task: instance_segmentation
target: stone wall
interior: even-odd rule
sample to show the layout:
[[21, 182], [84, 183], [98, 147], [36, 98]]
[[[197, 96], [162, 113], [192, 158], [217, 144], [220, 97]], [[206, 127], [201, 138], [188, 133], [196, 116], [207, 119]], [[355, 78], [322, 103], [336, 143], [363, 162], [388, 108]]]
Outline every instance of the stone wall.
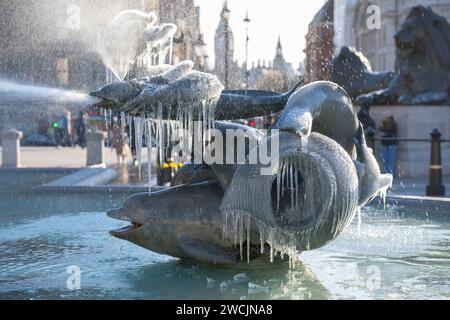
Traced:
[[[436, 128], [442, 133], [442, 139], [450, 139], [450, 106], [373, 106], [371, 109], [371, 115], [378, 125], [382, 122], [383, 114], [386, 112], [394, 117], [398, 125], [398, 137], [412, 139], [431, 139], [430, 133]], [[427, 177], [429, 172], [431, 143], [421, 142], [399, 142], [398, 167], [397, 172], [400, 177]], [[443, 171], [443, 175], [450, 175], [450, 143], [443, 143], [441, 153], [442, 153]], [[375, 153], [379, 159], [380, 150], [380, 146], [377, 142]]]

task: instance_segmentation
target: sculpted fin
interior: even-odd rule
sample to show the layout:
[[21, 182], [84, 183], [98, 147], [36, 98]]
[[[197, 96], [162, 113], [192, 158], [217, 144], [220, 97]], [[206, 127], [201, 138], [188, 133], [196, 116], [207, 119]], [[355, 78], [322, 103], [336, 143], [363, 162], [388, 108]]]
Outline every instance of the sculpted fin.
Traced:
[[199, 240], [186, 235], [181, 235], [179, 238], [179, 242], [181, 247], [190, 258], [194, 260], [206, 263], [223, 264], [235, 264], [237, 259], [235, 253], [227, 251], [216, 245]]

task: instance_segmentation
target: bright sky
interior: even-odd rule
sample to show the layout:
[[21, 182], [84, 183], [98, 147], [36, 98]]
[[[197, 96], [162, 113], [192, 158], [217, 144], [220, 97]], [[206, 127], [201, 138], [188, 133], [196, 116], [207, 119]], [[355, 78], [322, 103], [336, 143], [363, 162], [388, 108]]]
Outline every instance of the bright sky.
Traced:
[[[258, 59], [272, 61], [275, 56], [275, 51], [278, 35], [280, 34], [286, 61], [293, 63], [295, 69], [304, 58], [305, 36], [308, 30], [308, 25], [316, 13], [324, 4], [325, 0], [278, 0], [274, 1], [262, 0], [228, 0], [228, 6], [231, 12], [230, 24], [235, 36], [235, 57], [241, 64], [245, 59], [245, 24], [243, 20], [248, 9], [250, 19], [249, 30], [250, 41], [249, 46], [249, 61], [257, 63]], [[195, 0], [196, 4], [200, 6], [201, 18], [201, 31], [204, 33], [211, 66], [214, 62], [214, 35], [220, 19], [220, 14], [224, 0]]]

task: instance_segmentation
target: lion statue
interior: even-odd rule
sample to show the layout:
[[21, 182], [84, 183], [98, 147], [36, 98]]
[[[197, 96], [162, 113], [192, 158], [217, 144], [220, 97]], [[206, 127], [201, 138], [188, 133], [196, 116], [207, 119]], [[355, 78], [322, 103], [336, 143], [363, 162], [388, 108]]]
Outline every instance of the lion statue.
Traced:
[[358, 97], [357, 102], [361, 104], [391, 104], [414, 105], [437, 105], [450, 103], [450, 24], [445, 18], [435, 13], [430, 7], [416, 6], [411, 11], [395, 36], [395, 43], [397, 48], [396, 73], [388, 88]]
[[352, 47], [343, 46], [338, 54], [333, 58], [333, 69], [331, 81], [338, 84], [347, 91], [348, 94], [353, 98], [378, 90], [387, 88], [394, 75], [392, 72], [373, 72], [369, 60], [359, 51]]

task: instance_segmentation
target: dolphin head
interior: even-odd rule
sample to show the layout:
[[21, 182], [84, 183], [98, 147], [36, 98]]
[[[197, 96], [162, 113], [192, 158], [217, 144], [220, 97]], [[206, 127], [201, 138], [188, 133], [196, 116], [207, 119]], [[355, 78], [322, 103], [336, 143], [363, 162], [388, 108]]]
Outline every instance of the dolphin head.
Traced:
[[127, 227], [109, 232], [112, 236], [135, 244], [155, 252], [182, 258], [190, 258], [181, 245], [180, 237], [200, 239], [208, 243], [213, 243], [221, 238], [222, 218], [218, 211], [219, 206], [223, 196], [223, 192], [219, 184], [208, 182], [174, 187], [160, 192], [135, 194], [127, 199], [121, 208], [109, 211], [107, 215], [112, 218], [131, 223]]
[[139, 95], [142, 90], [142, 83], [136, 80], [126, 81], [116, 82], [106, 85], [99, 89], [91, 92], [90, 93], [91, 96], [103, 99], [112, 102], [116, 104], [122, 104], [129, 100], [134, 98]]

